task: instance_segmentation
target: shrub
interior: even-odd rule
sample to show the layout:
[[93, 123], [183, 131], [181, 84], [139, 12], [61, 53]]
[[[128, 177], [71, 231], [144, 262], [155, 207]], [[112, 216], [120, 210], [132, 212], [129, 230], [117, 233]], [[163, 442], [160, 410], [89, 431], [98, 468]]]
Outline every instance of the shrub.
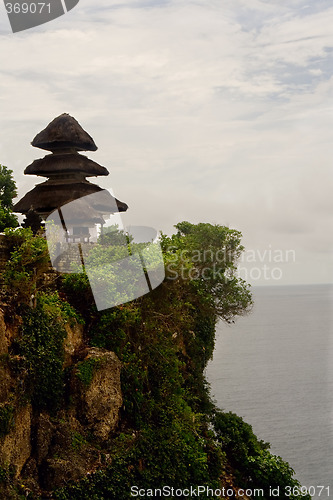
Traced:
[[259, 441], [253, 432], [252, 427], [248, 424], [240, 417], [231, 412], [225, 413], [217, 411], [214, 419], [214, 423], [217, 439], [221, 444], [222, 450], [225, 451], [230, 463], [234, 466], [240, 486], [263, 489], [265, 493], [264, 498], [269, 498], [269, 487], [273, 488], [280, 487], [280, 494], [279, 498], [288, 498], [292, 500], [301, 499], [310, 500], [310, 495], [288, 495], [284, 488], [288, 486], [296, 489], [301, 487], [300, 483], [295, 479], [293, 470], [287, 462], [283, 461], [281, 457], [271, 454], [268, 449], [270, 444]]
[[6, 229], [5, 232], [9, 243], [10, 253], [10, 258], [6, 265], [3, 275], [5, 285], [17, 302], [24, 303], [29, 303], [32, 294], [36, 293], [39, 277], [48, 269], [49, 263], [49, 258], [46, 239], [40, 236], [34, 236], [30, 228], [19, 228], [17, 229]]
[[84, 320], [80, 314], [65, 300], [61, 298], [58, 291], [57, 291], [47, 293], [43, 292], [39, 293], [38, 297], [38, 301], [45, 311], [56, 315], [60, 318], [66, 322], [69, 322], [73, 326], [76, 322], [80, 324], [84, 324]]
[[60, 318], [55, 314], [45, 310], [42, 303], [38, 303], [36, 309], [30, 309], [26, 311], [23, 317], [23, 323], [21, 336], [13, 343], [13, 347], [14, 353], [18, 355], [21, 360], [18, 369], [26, 374], [26, 384], [27, 392], [36, 408], [41, 409], [47, 409], [51, 411], [58, 409], [63, 395], [64, 385], [63, 363], [64, 357], [63, 341], [66, 335], [66, 333]]
[[100, 364], [101, 360], [93, 358], [89, 358], [89, 359], [82, 361], [77, 364], [77, 371], [76, 375], [81, 381], [85, 387], [89, 387], [92, 381], [95, 371], [98, 367]]

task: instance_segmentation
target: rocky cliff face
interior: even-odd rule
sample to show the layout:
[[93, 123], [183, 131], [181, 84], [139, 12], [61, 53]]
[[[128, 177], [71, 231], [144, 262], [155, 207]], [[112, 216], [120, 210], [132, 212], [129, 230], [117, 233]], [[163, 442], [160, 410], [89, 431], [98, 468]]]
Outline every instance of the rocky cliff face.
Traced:
[[[268, 452], [267, 446], [254, 435], [251, 427], [235, 414], [220, 411], [211, 400], [203, 371], [214, 350], [215, 326], [218, 317], [228, 321], [249, 305], [250, 295], [242, 284], [232, 282], [231, 290], [227, 284], [187, 279], [183, 274], [183, 260], [178, 262], [178, 278], [170, 277], [150, 293], [136, 300], [102, 312], [96, 310], [87, 278], [83, 273], [65, 275], [51, 272], [45, 239], [20, 229], [7, 237], [9, 259], [1, 269], [2, 241], [0, 237], [0, 280], [4, 286], [0, 290], [0, 499], [19, 500], [23, 497], [32, 500], [51, 498], [55, 500], [128, 500], [133, 484], [150, 491], [164, 484], [177, 489], [206, 484], [214, 488], [226, 488], [227, 494], [216, 494], [215, 498], [238, 498], [238, 487], [263, 488], [270, 486], [300, 486], [288, 464]], [[208, 235], [223, 246], [230, 229], [221, 227], [217, 228], [199, 225], [197, 230], [190, 223], [182, 223], [184, 235], [164, 241], [166, 264], [175, 265], [175, 253], [166, 248], [192, 249], [191, 230], [205, 246]], [[238, 232], [230, 239], [237, 248]], [[193, 262], [188, 272], [201, 269]]]
[[83, 337], [83, 326], [75, 322], [65, 325], [66, 336], [63, 342], [64, 352], [64, 368], [67, 374], [65, 392], [66, 398], [62, 407], [56, 414], [38, 409], [30, 402], [25, 393], [25, 373], [15, 371], [15, 364], [17, 360], [12, 348], [20, 333], [22, 322], [21, 316], [11, 317], [9, 322], [4, 310], [0, 310], [0, 466], [11, 471], [14, 477], [23, 485], [26, 492], [33, 491], [38, 493], [63, 486], [67, 481], [82, 478], [101, 465], [100, 447], [111, 439], [117, 427], [122, 399], [120, 380], [121, 364], [115, 353], [102, 349], [85, 347]]

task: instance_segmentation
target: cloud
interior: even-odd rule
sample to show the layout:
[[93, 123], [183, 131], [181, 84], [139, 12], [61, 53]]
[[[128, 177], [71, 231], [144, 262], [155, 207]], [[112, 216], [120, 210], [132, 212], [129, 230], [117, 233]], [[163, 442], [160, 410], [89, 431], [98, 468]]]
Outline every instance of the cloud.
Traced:
[[[332, 78], [332, 33], [333, 9], [327, 1], [308, 5], [303, 0], [278, 2], [254, 0], [250, 4], [244, 0], [185, 0], [153, 2], [131, 1], [127, 2], [82, 0], [69, 14], [41, 27], [18, 34], [1, 36], [0, 97], [2, 110], [0, 148], [0, 161], [14, 169], [21, 195], [39, 179], [25, 178], [22, 173], [26, 165], [45, 154], [29, 146], [31, 139], [53, 118], [63, 112], [71, 113], [95, 139], [100, 150], [88, 156], [110, 169], [110, 176], [100, 184], [111, 184], [119, 198], [129, 203], [134, 218], [141, 216], [152, 226], [169, 231], [182, 218], [232, 224], [241, 229], [252, 246], [286, 238], [286, 245], [310, 249], [314, 256], [329, 245], [327, 234], [320, 236], [319, 232], [331, 224], [331, 180]], [[317, 242], [324, 242], [313, 245], [314, 227]]]

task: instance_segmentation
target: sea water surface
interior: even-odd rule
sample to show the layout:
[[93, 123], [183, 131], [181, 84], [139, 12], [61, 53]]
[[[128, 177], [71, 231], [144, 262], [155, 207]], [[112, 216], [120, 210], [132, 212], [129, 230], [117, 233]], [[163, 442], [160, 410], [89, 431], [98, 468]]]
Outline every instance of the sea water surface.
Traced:
[[[217, 324], [216, 343], [213, 359], [207, 366], [206, 377], [211, 386], [211, 393], [219, 407], [226, 411], [232, 411], [243, 417], [252, 427], [258, 438], [271, 443], [271, 452], [288, 461], [303, 486], [330, 486], [329, 495], [333, 498], [333, 285], [304, 285], [292, 286], [253, 287], [254, 307], [250, 315], [239, 318], [234, 325]], [[319, 496], [319, 488], [313, 498], [328, 499], [327, 489]]]

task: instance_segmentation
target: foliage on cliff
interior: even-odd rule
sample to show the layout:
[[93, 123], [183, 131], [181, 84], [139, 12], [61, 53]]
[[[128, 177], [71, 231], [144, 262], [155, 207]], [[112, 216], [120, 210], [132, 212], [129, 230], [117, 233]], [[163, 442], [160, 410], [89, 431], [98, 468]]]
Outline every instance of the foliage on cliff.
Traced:
[[35, 294], [37, 290], [37, 285], [49, 265], [49, 260], [46, 239], [40, 236], [34, 236], [30, 228], [6, 228], [5, 233], [10, 253], [10, 258], [7, 263], [3, 275], [3, 280], [5, 287], [10, 294], [10, 299], [20, 305], [29, 303], [31, 296]]
[[[216, 323], [220, 318], [230, 323], [237, 316], [250, 310], [252, 302], [249, 286], [236, 275], [236, 262], [243, 249], [240, 243], [241, 233], [222, 226], [184, 222], [177, 225], [177, 234], [161, 239], [165, 262], [166, 278], [162, 284], [150, 293], [136, 300], [102, 312], [96, 311], [86, 277], [82, 274], [63, 276], [45, 288], [38, 273], [30, 275], [34, 282], [33, 290], [37, 297], [36, 307], [32, 309], [26, 304], [21, 307], [23, 322], [20, 335], [15, 342], [15, 352], [30, 388], [27, 394], [37, 415], [41, 410], [53, 413], [54, 418], [71, 408], [69, 371], [73, 370], [83, 387], [89, 387], [99, 363], [90, 358], [82, 362], [79, 351], [73, 357], [74, 367], [64, 368], [62, 343], [64, 336], [64, 324], [68, 315], [76, 321], [85, 321], [85, 347], [115, 352], [122, 364], [121, 383], [123, 401], [118, 428], [105, 440], [97, 440], [83, 428], [83, 434], [75, 434], [75, 447], [80, 449], [89, 446], [98, 452], [99, 466], [84, 478], [48, 492], [49, 498], [61, 500], [79, 500], [126, 499], [130, 497], [131, 485], [152, 489], [167, 485], [183, 489], [192, 485], [205, 485], [217, 490], [223, 485], [243, 487], [257, 488], [277, 484], [298, 485], [288, 464], [270, 454], [266, 446], [255, 437], [250, 427], [237, 417], [222, 412], [212, 403], [204, 376], [204, 368], [213, 355]], [[11, 293], [11, 277], [23, 272], [21, 283], [25, 283], [25, 270], [33, 268], [41, 255], [41, 242], [30, 235], [12, 248], [12, 258], [6, 270], [7, 294]], [[10, 472], [3, 472], [0, 483], [11, 484]], [[54, 404], [48, 399], [54, 381]], [[25, 254], [31, 252], [29, 262], [21, 264]], [[38, 494], [27, 491], [28, 498], [38, 498]], [[23, 252], [24, 244], [30, 249]]]

